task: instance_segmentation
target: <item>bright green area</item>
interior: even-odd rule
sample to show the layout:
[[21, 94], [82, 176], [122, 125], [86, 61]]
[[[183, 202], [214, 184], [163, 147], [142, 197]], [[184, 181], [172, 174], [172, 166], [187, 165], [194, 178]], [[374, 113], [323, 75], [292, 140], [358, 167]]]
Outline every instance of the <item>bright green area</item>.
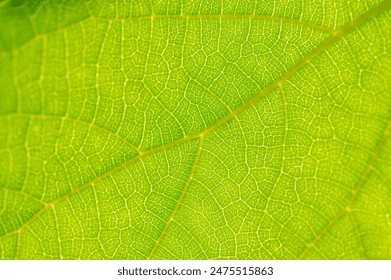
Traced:
[[391, 259], [391, 1], [201, 1], [132, 1], [128, 0], [106, 1], [47, 1], [8, 0], [0, 2], [0, 259]]

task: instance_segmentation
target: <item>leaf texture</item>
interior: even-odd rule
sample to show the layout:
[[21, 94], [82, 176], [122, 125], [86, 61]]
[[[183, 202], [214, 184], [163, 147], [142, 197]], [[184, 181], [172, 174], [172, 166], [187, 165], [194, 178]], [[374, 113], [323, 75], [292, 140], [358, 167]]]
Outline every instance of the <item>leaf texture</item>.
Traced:
[[390, 1], [156, 1], [97, 0], [85, 1], [46, 1], [7, 0], [0, 2], [0, 259], [391, 259], [391, 116]]

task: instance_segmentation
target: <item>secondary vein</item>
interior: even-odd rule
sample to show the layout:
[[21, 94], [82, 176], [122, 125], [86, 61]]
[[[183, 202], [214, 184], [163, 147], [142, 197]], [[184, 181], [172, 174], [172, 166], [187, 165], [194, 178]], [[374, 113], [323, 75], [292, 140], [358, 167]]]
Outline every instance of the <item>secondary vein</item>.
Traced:
[[379, 141], [376, 146], [363, 171], [358, 182], [352, 191], [352, 195], [347, 203], [333, 219], [308, 243], [306, 247], [303, 251], [298, 257], [298, 259], [303, 259], [310, 249], [314, 247], [317, 242], [346, 214], [352, 212], [352, 206], [356, 199], [358, 194], [362, 189], [369, 175], [373, 169], [376, 161], [380, 152], [384, 146], [387, 139], [391, 132], [391, 118], [390, 118], [381, 136]]
[[196, 169], [201, 152], [204, 139], [204, 137], [200, 137], [199, 143], [196, 156], [193, 163], [188, 179], [174, 208], [169, 218], [166, 223], [166, 224], [159, 237], [151, 251], [148, 257], [148, 259], [152, 259], [163, 238], [167, 232], [178, 210], [179, 206], [180, 206], [192, 180]]

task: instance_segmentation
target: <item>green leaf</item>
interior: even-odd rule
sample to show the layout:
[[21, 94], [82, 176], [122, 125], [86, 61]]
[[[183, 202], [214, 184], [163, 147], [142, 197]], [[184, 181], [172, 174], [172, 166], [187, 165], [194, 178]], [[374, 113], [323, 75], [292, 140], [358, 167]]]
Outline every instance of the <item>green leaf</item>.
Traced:
[[390, 1], [232, 1], [132, 1], [128, 0], [104, 1], [47, 1], [8, 0], [0, 2], [0, 259], [391, 259], [391, 65], [390, 52], [391, 40]]

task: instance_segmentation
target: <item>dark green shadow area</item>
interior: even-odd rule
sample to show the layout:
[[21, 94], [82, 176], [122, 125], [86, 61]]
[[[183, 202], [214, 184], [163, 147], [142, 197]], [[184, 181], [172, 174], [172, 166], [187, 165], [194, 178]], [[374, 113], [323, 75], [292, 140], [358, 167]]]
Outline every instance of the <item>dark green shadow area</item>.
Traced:
[[10, 51], [17, 48], [38, 36], [44, 34], [57, 31], [86, 19], [90, 16], [86, 7], [84, 1], [68, 1], [65, 3], [62, 1], [47, 1], [11, 0], [7, 2], [0, 3], [0, 52], [5, 51]]

